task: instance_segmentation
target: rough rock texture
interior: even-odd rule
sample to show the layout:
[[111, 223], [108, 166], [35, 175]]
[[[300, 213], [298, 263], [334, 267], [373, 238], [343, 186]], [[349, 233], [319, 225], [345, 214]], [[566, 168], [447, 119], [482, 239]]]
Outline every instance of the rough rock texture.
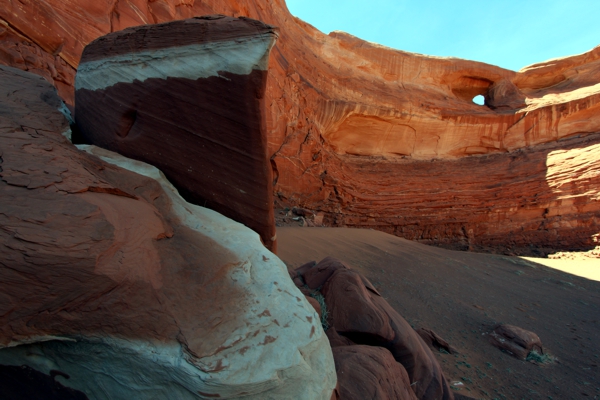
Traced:
[[511, 325], [500, 325], [493, 330], [489, 335], [491, 343], [498, 348], [507, 352], [517, 358], [523, 360], [525, 360], [531, 351], [536, 351], [540, 354], [544, 353], [541, 341], [536, 333]]
[[337, 200], [327, 201], [327, 207], [333, 211], [326, 216], [328, 225], [371, 228], [427, 244], [434, 244], [457, 250], [496, 251], [520, 255], [527, 254], [539, 256], [561, 249], [583, 250], [595, 247], [594, 236], [599, 232], [600, 220], [600, 134], [584, 137], [567, 139], [509, 153], [477, 157], [468, 157], [452, 161], [414, 161], [368, 160], [358, 157], [351, 158], [329, 170], [325, 179], [327, 187], [337, 194]]
[[[580, 190], [568, 172], [563, 179], [570, 192], [565, 194], [548, 184], [543, 167], [520, 186], [527, 172], [522, 164], [512, 164], [520, 148], [542, 161], [546, 150], [535, 145], [554, 142], [556, 151], [564, 150], [559, 138], [572, 138], [565, 149], [575, 148], [586, 139], [581, 137], [600, 131], [600, 51], [598, 47], [582, 55], [536, 64], [515, 72], [482, 63], [452, 58], [432, 57], [385, 48], [337, 31], [327, 35], [291, 16], [282, 0], [134, 0], [114, 0], [92, 4], [85, 0], [25, 2], [6, 0], [7, 6], [0, 9], [0, 18], [32, 42], [76, 69], [83, 46], [103, 34], [134, 25], [215, 13], [255, 18], [282, 28], [270, 62], [269, 81], [266, 94], [269, 149], [275, 182], [274, 190], [284, 206], [296, 205], [324, 212], [328, 225], [370, 227], [412, 239], [454, 247], [531, 253], [526, 244], [533, 239], [532, 246], [572, 250], [591, 247], [590, 232], [597, 228], [597, 211], [581, 213], [564, 202], [595, 203], [596, 190]], [[582, 165], [565, 160], [558, 166], [577, 175], [597, 176], [598, 166], [595, 157]], [[440, 170], [403, 186], [423, 164], [433, 159]], [[440, 160], [497, 153], [498, 157], [465, 163]], [[498, 172], [478, 171], [479, 162], [499, 167]], [[475, 105], [470, 99], [481, 93], [486, 97], [486, 106]], [[360, 169], [362, 178], [348, 180], [348, 174]], [[380, 189], [389, 179], [398, 184], [388, 190]], [[532, 217], [532, 223], [523, 224], [524, 212]], [[504, 186], [512, 187], [506, 192], [497, 189]], [[537, 195], [547, 200], [531, 201]]]
[[284, 264], [261, 245], [257, 233], [213, 211], [186, 203], [156, 168], [89, 145], [80, 152], [60, 134], [69, 126], [56, 108], [59, 101], [53, 88], [42, 78], [3, 66], [0, 70], [0, 274], [0, 365], [28, 366], [94, 398], [236, 398], [273, 399], [280, 398], [329, 399], [336, 384], [334, 366], [330, 348], [314, 310], [290, 281]]
[[397, 362], [386, 348], [361, 345], [337, 347], [333, 349], [339, 386], [340, 399], [347, 400], [362, 400], [367, 399], [390, 400], [417, 400], [416, 394], [410, 389], [410, 382], [405, 369]]
[[56, 87], [61, 97], [69, 104], [74, 104], [74, 96], [73, 85], [76, 71], [74, 67], [68, 64], [58, 55], [54, 55], [45, 51], [36, 43], [25, 37], [4, 21], [0, 20], [0, 64], [16, 67], [22, 70], [34, 73], [42, 76]]
[[212, 209], [249, 227], [258, 233], [266, 247], [275, 252], [276, 244], [272, 189], [272, 177], [267, 150], [264, 98], [269, 52], [277, 36], [275, 29], [258, 21], [220, 16], [210, 16], [168, 23], [131, 28], [102, 37], [85, 48], [76, 77], [76, 122], [84, 138], [91, 143], [158, 167], [189, 201]]
[[[410, 325], [394, 310], [365, 277], [354, 271], [346, 264], [332, 257], [327, 257], [309, 269], [305, 266], [295, 270], [299, 272], [303, 267], [302, 278], [311, 289], [318, 288], [324, 297], [327, 308], [329, 329], [327, 335], [334, 350], [341, 399], [345, 399], [345, 393], [351, 398], [373, 398], [382, 399], [393, 398], [410, 399], [409, 391], [419, 399], [452, 399], [453, 395], [438, 362], [426, 344]], [[369, 350], [369, 346], [386, 349], [385, 351]], [[371, 393], [371, 397], [365, 395]]]

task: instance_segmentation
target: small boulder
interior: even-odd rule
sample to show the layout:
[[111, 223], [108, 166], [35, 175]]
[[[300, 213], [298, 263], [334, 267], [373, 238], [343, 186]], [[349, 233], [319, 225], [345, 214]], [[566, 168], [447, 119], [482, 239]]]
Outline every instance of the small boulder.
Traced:
[[292, 212], [296, 215], [304, 217], [310, 217], [314, 215], [315, 214], [311, 211], [303, 208], [293, 207], [292, 210]]
[[442, 338], [430, 329], [425, 328], [421, 328], [416, 331], [427, 345], [428, 345], [430, 349], [440, 351], [440, 352], [444, 351], [450, 354], [458, 353], [456, 349], [450, 345], [447, 341]]
[[294, 270], [295, 274], [295, 276], [299, 276], [297, 275], [303, 276], [309, 269], [313, 268], [316, 264], [315, 260], [314, 262], [313, 260], [302, 265]]
[[500, 325], [489, 335], [491, 344], [521, 360], [526, 360], [530, 352], [534, 350], [543, 355], [543, 347], [540, 339], [534, 332], [528, 331], [519, 327], [511, 325]]

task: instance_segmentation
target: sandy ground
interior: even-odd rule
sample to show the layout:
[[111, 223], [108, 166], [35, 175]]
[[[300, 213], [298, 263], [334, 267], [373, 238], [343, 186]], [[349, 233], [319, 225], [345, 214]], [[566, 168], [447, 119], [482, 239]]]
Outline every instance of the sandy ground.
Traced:
[[537, 258], [523, 257], [521, 258], [575, 275], [600, 282], [600, 247], [596, 247], [595, 249], [585, 252], [559, 252], [548, 256], [548, 258]]
[[524, 259], [536, 263], [574, 275], [596, 281], [600, 281], [600, 259], [578, 257], [573, 259], [552, 259], [521, 257]]
[[[424, 327], [432, 329], [460, 351], [455, 355], [436, 353], [449, 381], [463, 383], [455, 387], [459, 393], [478, 399], [559, 399], [600, 398], [600, 282], [578, 276], [599, 277], [591, 263], [581, 267], [569, 266], [570, 259], [543, 260], [547, 262], [558, 262], [568, 273], [542, 265], [542, 260], [452, 251], [423, 245], [373, 230], [338, 228], [278, 227], [279, 255], [290, 268], [311, 260], [319, 260], [329, 255], [342, 259], [367, 276], [392, 306], [415, 328]], [[555, 362], [544, 366], [518, 360], [488, 344], [488, 333], [499, 323], [516, 325], [539, 334], [547, 352], [556, 358]]]

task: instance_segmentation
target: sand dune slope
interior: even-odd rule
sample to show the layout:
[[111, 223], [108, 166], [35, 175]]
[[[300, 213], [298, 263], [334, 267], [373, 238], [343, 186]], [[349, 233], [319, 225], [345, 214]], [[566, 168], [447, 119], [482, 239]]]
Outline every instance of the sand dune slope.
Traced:
[[[600, 397], [600, 282], [565, 273], [531, 261], [514, 257], [453, 251], [423, 245], [373, 230], [334, 228], [302, 228], [278, 227], [279, 255], [289, 266], [295, 267], [309, 260], [319, 260], [329, 255], [342, 259], [369, 278], [388, 302], [416, 328], [424, 327], [432, 329], [460, 351], [457, 355], [436, 353], [449, 380], [462, 382], [459, 393], [476, 398], [493, 399], [567, 399]], [[499, 323], [513, 324], [537, 333], [548, 351], [556, 358], [556, 362], [542, 366], [517, 360], [491, 346], [487, 334]]]

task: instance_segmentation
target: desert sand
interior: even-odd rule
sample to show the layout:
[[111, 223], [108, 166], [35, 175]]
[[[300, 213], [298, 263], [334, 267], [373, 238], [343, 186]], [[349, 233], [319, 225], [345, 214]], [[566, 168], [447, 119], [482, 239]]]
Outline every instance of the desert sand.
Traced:
[[595, 254], [595, 250], [590, 252], [562, 252], [551, 255], [547, 258], [522, 257], [523, 259], [544, 265], [548, 267], [591, 280], [600, 281], [600, 258]]
[[[457, 349], [457, 354], [436, 353], [447, 377], [458, 394], [484, 399], [568, 399], [600, 397], [600, 384], [598, 366], [600, 362], [600, 282], [544, 266], [539, 260], [488, 254], [452, 251], [420, 244], [374, 230], [339, 228], [278, 227], [279, 256], [291, 269], [311, 260], [318, 261], [327, 256], [337, 257], [368, 277], [387, 301], [417, 329], [422, 327], [432, 329]], [[488, 333], [499, 323], [512, 324], [537, 333], [541, 339], [545, 350], [555, 360], [543, 365], [520, 361], [489, 344]], [[543, 260], [566, 264], [568, 260]]]

